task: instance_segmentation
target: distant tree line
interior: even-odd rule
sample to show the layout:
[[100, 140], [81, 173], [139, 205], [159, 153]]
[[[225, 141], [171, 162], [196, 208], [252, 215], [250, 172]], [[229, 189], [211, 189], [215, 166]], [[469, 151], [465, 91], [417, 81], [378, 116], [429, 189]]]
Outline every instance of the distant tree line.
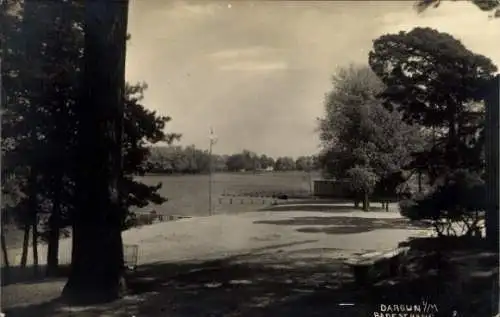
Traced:
[[291, 157], [279, 157], [275, 158], [265, 155], [246, 150], [230, 155], [223, 155], [213, 154], [210, 158], [210, 153], [206, 150], [198, 149], [193, 145], [188, 146], [175, 146], [153, 147], [150, 150], [150, 154], [146, 163], [145, 169], [150, 173], [175, 174], [193, 174], [208, 173], [211, 167], [213, 172], [233, 172], [248, 171], [253, 172], [269, 170], [278, 171], [291, 171], [296, 170], [303, 171], [307, 171], [319, 169], [319, 164], [316, 156], [301, 156], [295, 159]]

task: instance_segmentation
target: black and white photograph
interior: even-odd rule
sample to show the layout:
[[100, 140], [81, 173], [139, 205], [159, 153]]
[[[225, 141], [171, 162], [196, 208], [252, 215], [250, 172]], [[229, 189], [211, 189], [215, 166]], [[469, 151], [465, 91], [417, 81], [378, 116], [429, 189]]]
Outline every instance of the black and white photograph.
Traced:
[[0, 317], [499, 317], [500, 179], [500, 0], [303, 1], [299, 0], [0, 0], [1, 272]]

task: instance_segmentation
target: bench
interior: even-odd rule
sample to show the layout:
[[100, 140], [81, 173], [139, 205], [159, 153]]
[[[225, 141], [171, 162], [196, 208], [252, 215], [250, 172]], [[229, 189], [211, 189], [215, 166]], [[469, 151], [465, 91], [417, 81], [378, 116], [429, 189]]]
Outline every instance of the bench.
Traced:
[[346, 260], [344, 263], [353, 273], [356, 284], [360, 286], [366, 286], [366, 285], [377, 281], [385, 277], [391, 277], [398, 276], [401, 274], [404, 267], [404, 263], [409, 247], [400, 247], [398, 248], [386, 251], [366, 253], [356, 257]]

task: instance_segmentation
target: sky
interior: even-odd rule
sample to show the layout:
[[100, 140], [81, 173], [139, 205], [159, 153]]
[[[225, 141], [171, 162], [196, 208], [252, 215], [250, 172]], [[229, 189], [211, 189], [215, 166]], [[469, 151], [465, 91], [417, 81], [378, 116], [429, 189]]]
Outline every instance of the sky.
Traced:
[[366, 65], [373, 40], [384, 34], [410, 30], [417, 26], [428, 26], [451, 34], [460, 40], [471, 50], [491, 58], [495, 64], [500, 66], [500, 19], [489, 19], [488, 15], [467, 2], [443, 2], [439, 8], [417, 14], [411, 1], [231, 1], [131, 0], [128, 29], [132, 36], [128, 45], [126, 70], [128, 83], [145, 82], [149, 85], [144, 101], [146, 107], [173, 118], [165, 130], [182, 134], [181, 145], [193, 145], [203, 149], [208, 148], [210, 127], [218, 138], [213, 152], [223, 154], [232, 154], [246, 149], [273, 156], [296, 156], [314, 154], [320, 151], [316, 119], [323, 114], [325, 94], [332, 89], [331, 77], [338, 68], [352, 64]]

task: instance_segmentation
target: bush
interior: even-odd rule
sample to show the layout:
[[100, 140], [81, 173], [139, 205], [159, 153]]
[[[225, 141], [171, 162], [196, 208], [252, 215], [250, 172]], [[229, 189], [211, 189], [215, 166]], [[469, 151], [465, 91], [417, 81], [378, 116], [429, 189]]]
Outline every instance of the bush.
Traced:
[[485, 185], [479, 174], [465, 170], [457, 170], [444, 178], [442, 182], [426, 195], [401, 201], [399, 205], [401, 215], [411, 220], [431, 220], [436, 231], [439, 236], [456, 234], [452, 225], [457, 223], [461, 225], [465, 235], [471, 235], [479, 230], [479, 222], [482, 212], [485, 208], [485, 201], [486, 190]]
[[413, 199], [404, 199], [399, 202], [399, 208], [401, 216], [402, 216], [411, 220], [420, 220], [418, 206], [418, 202]]

